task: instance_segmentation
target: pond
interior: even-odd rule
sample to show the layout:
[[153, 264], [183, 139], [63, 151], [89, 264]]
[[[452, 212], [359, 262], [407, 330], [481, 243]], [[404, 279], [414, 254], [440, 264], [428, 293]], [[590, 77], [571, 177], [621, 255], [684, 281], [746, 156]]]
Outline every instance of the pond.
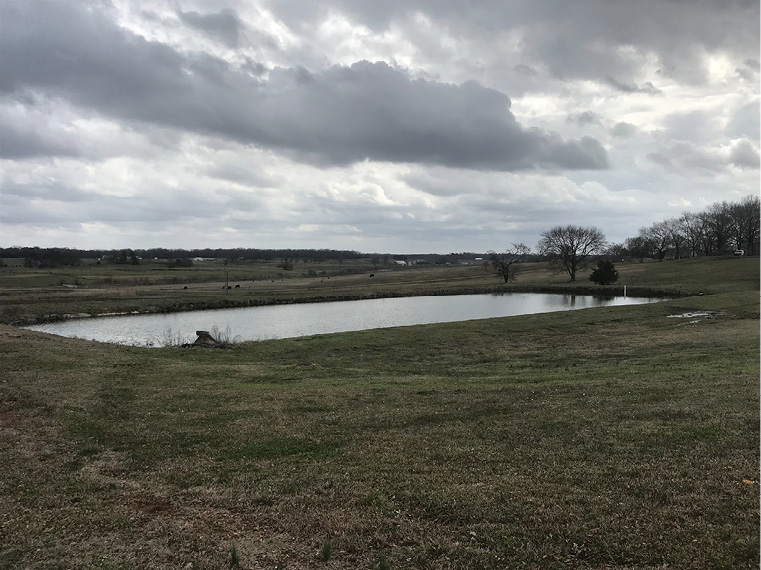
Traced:
[[450, 322], [599, 307], [650, 303], [662, 299], [627, 297], [602, 297], [560, 294], [506, 293], [467, 295], [406, 297], [334, 302], [281, 305], [172, 313], [88, 318], [31, 326], [26, 329], [83, 339], [148, 347], [195, 340], [195, 331], [216, 329], [229, 332], [238, 340], [244, 341], [288, 338], [338, 332], [444, 322]]

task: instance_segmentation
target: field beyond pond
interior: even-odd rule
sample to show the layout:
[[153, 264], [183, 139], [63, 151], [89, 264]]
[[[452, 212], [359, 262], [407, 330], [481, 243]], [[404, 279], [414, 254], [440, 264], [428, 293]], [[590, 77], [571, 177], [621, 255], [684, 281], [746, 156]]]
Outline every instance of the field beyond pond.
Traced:
[[[509, 568], [643, 569], [648, 568], [735, 569], [759, 567], [759, 259], [713, 258], [618, 266], [623, 286], [693, 295], [653, 304], [389, 329], [240, 344], [228, 349], [144, 349], [65, 339], [0, 324], [0, 568], [502, 569]], [[288, 302], [296, 300], [485, 290], [567, 288], [567, 279], [533, 263], [514, 285], [505, 286], [478, 267], [365, 269], [279, 277], [248, 268], [229, 281], [242, 287], [223, 292], [216, 272], [208, 280], [188, 272], [177, 283], [151, 277], [149, 266], [117, 278], [99, 266], [42, 272], [12, 268], [0, 270], [0, 321], [29, 322], [56, 315], [134, 310], [174, 310], [184, 303], [217, 302], [221, 296]], [[590, 285], [582, 275], [576, 288]]]

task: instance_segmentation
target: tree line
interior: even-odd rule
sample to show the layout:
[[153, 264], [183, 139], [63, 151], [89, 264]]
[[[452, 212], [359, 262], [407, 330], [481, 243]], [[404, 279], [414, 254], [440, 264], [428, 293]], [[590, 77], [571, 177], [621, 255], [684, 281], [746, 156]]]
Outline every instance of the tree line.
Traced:
[[674, 258], [722, 255], [738, 250], [743, 250], [745, 255], [758, 255], [761, 223], [761, 207], [759, 197], [750, 195], [737, 202], [724, 201], [715, 203], [702, 212], [685, 212], [679, 216], [660, 221], [646, 227], [641, 228], [636, 236], [626, 239], [624, 243], [610, 246], [610, 253], [614, 258], [633, 257], [641, 261], [645, 258], [654, 258], [662, 262], [668, 255]]
[[270, 261], [286, 259], [297, 261], [322, 262], [331, 260], [339, 261], [360, 259], [368, 255], [352, 250], [308, 249], [207, 248], [186, 250], [182, 249], [155, 248], [147, 249], [119, 249], [115, 250], [95, 249], [49, 248], [15, 246], [8, 248], [0, 248], [0, 258], [24, 259], [24, 266], [41, 268], [70, 267], [80, 265], [82, 259], [88, 258], [102, 260], [107, 263], [122, 264], [138, 264], [140, 259], [165, 259], [187, 261], [197, 257], [208, 258], [219, 258], [234, 261], [240, 260], [255, 261]]
[[[586, 227], [571, 225], [554, 227], [542, 233], [536, 249], [542, 258], [554, 264], [559, 271], [568, 273], [571, 281], [575, 281], [577, 273], [594, 259], [598, 260], [598, 267], [590, 278], [597, 283], [604, 284], [617, 280], [617, 273], [610, 259], [636, 258], [642, 262], [646, 257], [663, 261], [669, 254], [672, 258], [723, 255], [741, 250], [743, 255], [758, 255], [760, 250], [761, 202], [758, 196], [749, 195], [735, 203], [725, 201], [713, 204], [701, 213], [685, 212], [679, 216], [655, 223], [640, 229], [637, 236], [626, 239], [623, 244], [608, 244], [602, 231], [596, 227]], [[487, 266], [506, 283], [515, 279], [531, 254], [531, 249], [523, 243], [513, 244], [504, 252], [488, 251]]]

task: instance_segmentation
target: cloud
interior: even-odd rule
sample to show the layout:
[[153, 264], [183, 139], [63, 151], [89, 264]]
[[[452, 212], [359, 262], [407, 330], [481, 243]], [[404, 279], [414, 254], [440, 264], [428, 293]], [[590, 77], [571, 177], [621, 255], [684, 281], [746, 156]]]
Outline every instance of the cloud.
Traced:
[[579, 113], [574, 113], [568, 116], [566, 120], [567, 122], [574, 123], [578, 124], [580, 126], [584, 126], [592, 124], [601, 124], [601, 120], [599, 115], [591, 111], [586, 111]]
[[662, 92], [652, 84], [653, 83], [648, 81], [641, 85], [637, 85], [631, 82], [622, 82], [617, 80], [610, 76], [606, 76], [605, 81], [617, 90], [626, 93], [641, 93], [653, 95], [657, 95]]
[[170, 224], [177, 220], [189, 219], [208, 220], [224, 214], [227, 209], [225, 202], [192, 188], [179, 189], [163, 187], [155, 188], [153, 194], [129, 196], [103, 195], [96, 192], [86, 192], [63, 183], [51, 182], [46, 184], [3, 182], [3, 206], [0, 210], [0, 221], [7, 224], [32, 224], [49, 225], [102, 222], [113, 223], [151, 223]]
[[[631, 89], [652, 92], [656, 90], [651, 78], [640, 80], [645, 72], [659, 72], [661, 76], [702, 85], [708, 81], [705, 53], [725, 54], [739, 62], [758, 58], [759, 29], [759, 3], [754, 0], [695, 0], [691, 2], [655, 0], [636, 0], [629, 2], [610, 2], [606, 0], [579, 0], [571, 3], [563, 0], [497, 2], [493, 0], [472, 0], [465, 11], [458, 2], [431, 0], [387, 0], [383, 2], [368, 2], [364, 0], [327, 0], [317, 5], [307, 0], [292, 0], [270, 5], [276, 14], [292, 27], [308, 29], [325, 14], [338, 13], [378, 34], [393, 30], [422, 15], [444, 34], [461, 40], [463, 46], [486, 45], [492, 50], [503, 51], [505, 37], [515, 35], [518, 41], [509, 43], [517, 53], [502, 52], [496, 59], [504, 66], [505, 58], [519, 57], [512, 65], [521, 65], [523, 70], [542, 68], [553, 76], [564, 80], [589, 79], [605, 82], [609, 78], [630, 78], [625, 81], [614, 79], [612, 85], [623, 92]], [[472, 30], [478, 30], [478, 39], [473, 39]]]
[[74, 5], [49, 4], [39, 11], [40, 3], [18, 5], [7, 11], [6, 29], [15, 30], [0, 37], [0, 90], [14, 97], [30, 91], [65, 100], [78, 107], [93, 109], [106, 116], [233, 138], [243, 143], [278, 149], [301, 160], [324, 164], [347, 164], [367, 159], [397, 162], [441, 163], [477, 169], [513, 170], [538, 168], [561, 169], [594, 169], [607, 167], [607, 153], [600, 143], [592, 138], [565, 141], [555, 133], [521, 127], [511, 112], [509, 96], [471, 81], [457, 86], [412, 78], [406, 72], [382, 63], [359, 62], [349, 66], [336, 66], [314, 73], [302, 68], [274, 68], [265, 82], [216, 57], [182, 54], [163, 44], [150, 42], [114, 26], [107, 18]]
[[612, 128], [610, 129], [610, 133], [615, 137], [625, 138], [629, 138], [633, 136], [637, 133], [637, 127], [630, 123], [621, 121], [614, 124]]
[[687, 141], [694, 144], [706, 145], [715, 143], [721, 135], [721, 117], [716, 109], [700, 109], [696, 110], [680, 111], [666, 114], [662, 119], [662, 126], [664, 130], [661, 136], [666, 140], [678, 140]]
[[515, 65], [513, 69], [518, 73], [526, 76], [533, 77], [537, 76], [538, 74], [534, 69], [529, 66], [521, 64], [517, 64], [519, 65]]
[[760, 164], [759, 152], [748, 139], [742, 139], [733, 144], [729, 155], [729, 159], [733, 165], [742, 168], [758, 169]]
[[733, 142], [729, 147], [706, 147], [687, 141], [676, 141], [661, 149], [650, 153], [647, 156], [652, 162], [671, 170], [680, 172], [685, 175], [711, 176], [724, 171], [731, 166], [742, 168], [755, 169], [759, 168], [759, 153], [755, 146], [747, 139], [741, 139]]
[[55, 117], [39, 113], [29, 112], [27, 106], [19, 105], [0, 105], [0, 158], [7, 159], [30, 159], [44, 157], [66, 156], [71, 157], [83, 155], [83, 150], [71, 131], [57, 121]]
[[761, 136], [760, 132], [761, 120], [759, 112], [759, 103], [757, 100], [746, 104], [736, 110], [728, 122], [724, 131], [726, 135], [732, 138], [739, 138], [744, 136], [757, 141]]
[[216, 13], [200, 14], [194, 11], [185, 12], [178, 10], [177, 15], [185, 24], [200, 31], [230, 48], [234, 48], [238, 46], [240, 33], [243, 25], [237, 13], [231, 9], [225, 9]]
[[256, 245], [264, 247], [329, 247], [398, 252], [502, 249], [511, 242], [535, 243], [540, 231], [557, 224], [601, 225], [612, 240], [622, 241], [643, 225], [724, 199], [734, 199], [757, 191], [759, 162], [758, 47], [758, 1], [723, 0], [661, 0], [603, 1], [472, 0], [467, 9], [449, 0], [222, 1], [217, 3], [116, 0], [81, 2], [0, 0], [0, 238], [8, 243], [83, 246], [108, 243], [114, 247]]

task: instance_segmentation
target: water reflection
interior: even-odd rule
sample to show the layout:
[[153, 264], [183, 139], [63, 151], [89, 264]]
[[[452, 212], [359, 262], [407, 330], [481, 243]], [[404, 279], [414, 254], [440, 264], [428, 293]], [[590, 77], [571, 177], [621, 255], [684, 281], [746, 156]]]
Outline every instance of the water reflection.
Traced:
[[142, 346], [161, 346], [171, 330], [171, 338], [192, 341], [196, 330], [229, 329], [242, 340], [257, 340], [295, 337], [338, 332], [442, 322], [449, 322], [596, 307], [648, 303], [659, 299], [624, 297], [599, 297], [576, 295], [521, 293], [392, 298], [355, 301], [268, 306], [207, 311], [84, 319], [33, 326], [27, 328], [65, 336]]

